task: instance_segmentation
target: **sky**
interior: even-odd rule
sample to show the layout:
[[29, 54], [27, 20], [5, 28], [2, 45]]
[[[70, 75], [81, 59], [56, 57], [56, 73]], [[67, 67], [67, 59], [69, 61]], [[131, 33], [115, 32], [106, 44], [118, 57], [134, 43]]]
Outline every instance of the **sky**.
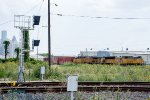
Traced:
[[[89, 50], [92, 48], [93, 51], [98, 50], [106, 50], [107, 47], [112, 51], [117, 51], [128, 48], [130, 50], [145, 50], [150, 47], [150, 29], [149, 27], [150, 19], [112, 19], [115, 18], [150, 18], [150, 1], [148, 0], [51, 0], [51, 39], [52, 55], [67, 55], [72, 56], [76, 55], [81, 51], [88, 49]], [[39, 39], [41, 40], [39, 48], [39, 53], [44, 53], [48, 52], [48, 38], [47, 27], [42, 27], [47, 25], [47, 0], [0, 0], [0, 31], [5, 30], [8, 32], [8, 38], [12, 38], [14, 34], [19, 42], [20, 30], [14, 28], [14, 15], [25, 15], [27, 16], [40, 15], [41, 17], [40, 25], [35, 27], [34, 30], [30, 31], [30, 45], [33, 38], [34, 39]], [[54, 14], [72, 15], [76, 16], [58, 16]], [[103, 18], [90, 18], [92, 17], [105, 17]], [[55, 3], [58, 5], [57, 7], [53, 4]], [[87, 17], [78, 17], [80, 16], [89, 16]], [[36, 47], [33, 53], [36, 53]]]

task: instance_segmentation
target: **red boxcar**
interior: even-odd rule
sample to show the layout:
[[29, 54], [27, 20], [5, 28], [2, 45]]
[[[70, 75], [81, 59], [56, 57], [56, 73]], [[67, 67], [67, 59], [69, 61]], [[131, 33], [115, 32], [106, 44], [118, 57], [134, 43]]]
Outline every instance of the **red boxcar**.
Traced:
[[[73, 59], [76, 57], [66, 56], [55, 56], [51, 57], [51, 63], [54, 64], [63, 64], [67, 62], [73, 62]], [[48, 61], [48, 58], [44, 58], [44, 61]]]

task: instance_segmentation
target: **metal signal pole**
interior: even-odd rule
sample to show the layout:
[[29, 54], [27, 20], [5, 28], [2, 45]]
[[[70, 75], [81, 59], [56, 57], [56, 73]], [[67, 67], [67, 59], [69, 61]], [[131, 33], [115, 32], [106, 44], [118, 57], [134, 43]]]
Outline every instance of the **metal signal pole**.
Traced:
[[50, 0], [48, 0], [48, 60], [49, 66], [49, 70], [50, 72], [51, 64], [51, 41], [50, 28], [51, 27], [50, 24]]
[[[27, 30], [31, 30], [31, 17], [30, 16], [20, 15], [14, 15], [14, 27], [20, 29], [21, 30], [20, 39], [20, 48], [21, 50], [19, 56], [20, 54], [19, 59], [18, 74], [18, 78], [17, 82], [25, 82], [24, 67], [24, 55], [25, 51], [24, 44], [25, 40], [24, 42], [24, 33], [25, 35], [24, 31]], [[27, 51], [29, 51], [28, 49]]]

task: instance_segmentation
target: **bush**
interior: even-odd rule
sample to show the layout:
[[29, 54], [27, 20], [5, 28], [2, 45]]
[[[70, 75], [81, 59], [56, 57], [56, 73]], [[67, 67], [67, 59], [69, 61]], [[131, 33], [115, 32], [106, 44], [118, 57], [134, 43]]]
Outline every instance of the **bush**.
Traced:
[[0, 59], [0, 63], [13, 62], [19, 61], [15, 58], [9, 58], [7, 59]]

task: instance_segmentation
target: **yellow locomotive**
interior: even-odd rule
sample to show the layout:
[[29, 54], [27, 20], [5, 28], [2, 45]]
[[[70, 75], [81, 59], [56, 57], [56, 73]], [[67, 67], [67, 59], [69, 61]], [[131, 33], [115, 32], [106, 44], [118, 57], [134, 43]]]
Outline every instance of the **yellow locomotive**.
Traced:
[[143, 61], [142, 57], [135, 57], [129, 56], [117, 57], [113, 57], [109, 56], [111, 57], [78, 57], [73, 60], [73, 62], [78, 64], [82, 63], [93, 64], [111, 64], [126, 65], [143, 65], [144, 63], [144, 59]]

